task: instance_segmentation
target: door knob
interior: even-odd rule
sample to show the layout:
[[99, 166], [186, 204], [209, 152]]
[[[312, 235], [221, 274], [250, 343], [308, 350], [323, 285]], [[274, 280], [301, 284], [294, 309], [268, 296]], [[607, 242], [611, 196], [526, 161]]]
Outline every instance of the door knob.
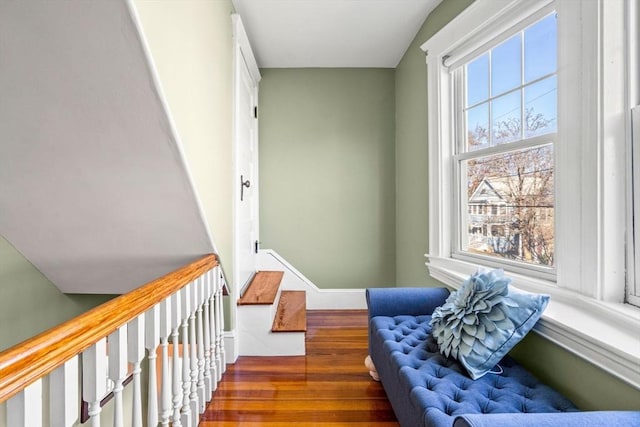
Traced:
[[248, 178], [246, 181], [243, 179], [243, 175], [241, 175], [241, 180], [240, 178], [241, 184], [241, 201], [243, 201], [243, 198], [244, 188], [250, 188], [251, 184], [250, 180]]

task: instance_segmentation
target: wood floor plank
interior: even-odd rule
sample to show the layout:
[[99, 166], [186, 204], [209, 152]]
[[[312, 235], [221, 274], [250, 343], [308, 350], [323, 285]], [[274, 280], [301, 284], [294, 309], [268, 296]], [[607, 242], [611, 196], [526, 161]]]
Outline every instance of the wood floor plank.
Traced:
[[201, 418], [201, 427], [225, 426], [270, 427], [299, 425], [304, 426], [333, 427], [344, 426], [399, 427], [382, 386], [371, 379], [363, 363], [368, 351], [367, 326], [367, 312], [362, 310], [343, 311], [307, 311], [306, 356], [266, 357], [240, 357], [235, 364], [229, 366], [215, 393], [213, 400]]
[[242, 297], [238, 301], [238, 305], [266, 305], [273, 304], [284, 273], [281, 271], [261, 271], [256, 273], [251, 283]]

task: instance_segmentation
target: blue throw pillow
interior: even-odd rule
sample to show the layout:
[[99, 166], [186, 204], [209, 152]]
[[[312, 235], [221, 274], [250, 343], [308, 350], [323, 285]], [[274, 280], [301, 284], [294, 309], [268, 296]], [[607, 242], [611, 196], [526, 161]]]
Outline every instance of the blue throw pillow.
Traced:
[[466, 280], [460, 289], [450, 294], [445, 303], [434, 310], [431, 321], [432, 333], [437, 340], [440, 352], [446, 356], [458, 359], [473, 379], [478, 379], [490, 371], [530, 330], [535, 324], [548, 304], [549, 296], [525, 293], [509, 288], [510, 278], [505, 277], [503, 270], [486, 270], [475, 273]]

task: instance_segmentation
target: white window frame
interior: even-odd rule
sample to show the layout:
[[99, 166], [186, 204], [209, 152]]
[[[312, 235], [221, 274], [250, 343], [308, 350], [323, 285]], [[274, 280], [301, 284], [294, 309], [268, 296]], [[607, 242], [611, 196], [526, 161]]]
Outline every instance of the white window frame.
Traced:
[[627, 159], [626, 144], [629, 132], [629, 99], [625, 90], [629, 85], [627, 25], [623, 24], [633, 0], [608, 1], [603, 0], [560, 1], [546, 0], [477, 0], [421, 47], [427, 53], [429, 166], [429, 250], [427, 265], [431, 276], [454, 288], [482, 265], [453, 257], [455, 232], [456, 204], [452, 198], [455, 179], [452, 160], [455, 150], [451, 72], [444, 63], [463, 56], [500, 37], [505, 31], [553, 4], [558, 14], [558, 132], [555, 146], [556, 281], [510, 271], [514, 286], [529, 291], [551, 294], [551, 302], [535, 329], [540, 334], [640, 389], [640, 309], [625, 304], [627, 216]]
[[632, 148], [628, 168], [632, 183], [629, 193], [629, 207], [630, 213], [628, 223], [628, 236], [627, 238], [630, 243], [630, 248], [628, 258], [629, 271], [627, 289], [627, 300], [634, 305], [640, 306], [640, 196], [640, 104], [632, 109], [632, 128], [629, 137]]
[[630, 185], [628, 191], [628, 204], [627, 239], [629, 243], [628, 258], [627, 262], [629, 267], [628, 271], [627, 300], [636, 306], [640, 306], [640, 84], [638, 80], [640, 73], [640, 40], [640, 6], [635, 2], [629, 2], [627, 12], [629, 30], [627, 36], [630, 44], [628, 67], [628, 105], [632, 107], [631, 123], [628, 127], [627, 139], [632, 148], [628, 160], [627, 168]]
[[[466, 193], [467, 183], [458, 162], [467, 159], [485, 157], [502, 154], [506, 152], [523, 150], [531, 148], [539, 148], [550, 144], [555, 149], [557, 132], [520, 139], [508, 143], [471, 151], [466, 150], [466, 130], [464, 114], [461, 110], [464, 104], [463, 73], [462, 67], [517, 34], [522, 32], [554, 11], [554, 3], [551, 2], [544, 7], [540, 8], [520, 22], [503, 31], [487, 44], [481, 44], [475, 51], [469, 52], [470, 46], [476, 46], [476, 43], [466, 44], [461, 53], [450, 55], [446, 57], [443, 63], [453, 74], [451, 79], [453, 92], [452, 101], [454, 128], [452, 136], [456, 141], [454, 145], [453, 163], [454, 183], [453, 188], [456, 192], [455, 207], [452, 213], [456, 215], [455, 220], [452, 224], [454, 228], [452, 236], [452, 257], [468, 261], [472, 263], [477, 262], [489, 267], [503, 267], [511, 271], [555, 281], [556, 273], [555, 264], [550, 266], [532, 264], [489, 255], [474, 254], [462, 249], [462, 240], [469, 234], [464, 225], [466, 203], [462, 195]], [[524, 90], [521, 95], [524, 101]], [[557, 76], [557, 72], [552, 73]]]

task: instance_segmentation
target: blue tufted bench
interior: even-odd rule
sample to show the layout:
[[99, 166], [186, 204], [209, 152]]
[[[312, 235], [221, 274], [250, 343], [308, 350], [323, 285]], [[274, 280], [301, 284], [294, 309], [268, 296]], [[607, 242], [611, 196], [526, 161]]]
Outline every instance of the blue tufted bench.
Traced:
[[584, 426], [611, 425], [640, 426], [640, 412], [579, 412], [575, 405], [555, 390], [543, 384], [507, 355], [500, 363], [501, 374], [488, 374], [477, 380], [472, 380], [456, 360], [446, 358], [440, 354], [429, 324], [433, 310], [444, 302], [449, 292], [442, 288], [367, 288], [367, 301], [369, 312], [369, 352], [399, 422], [404, 427], [522, 426], [526, 425], [547, 426]]

